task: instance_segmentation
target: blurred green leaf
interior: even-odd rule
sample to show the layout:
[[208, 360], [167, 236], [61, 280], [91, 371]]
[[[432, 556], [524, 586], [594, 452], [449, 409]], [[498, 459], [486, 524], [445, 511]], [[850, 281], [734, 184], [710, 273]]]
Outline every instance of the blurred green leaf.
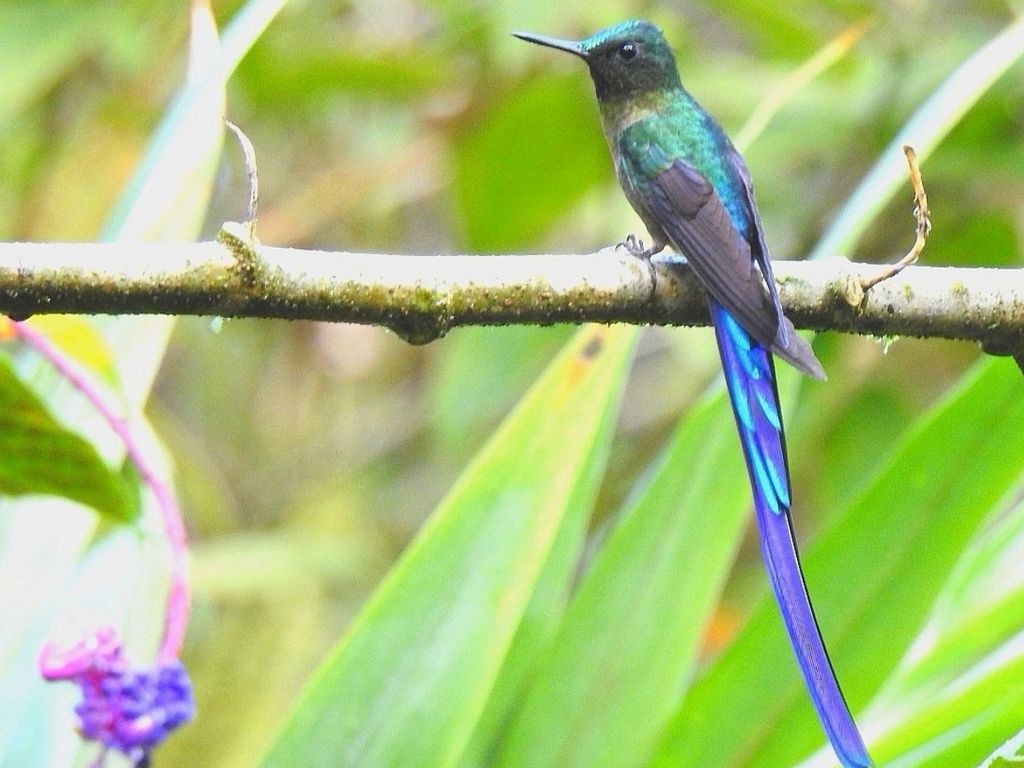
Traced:
[[1024, 709], [1024, 692], [1018, 682], [1024, 670], [1024, 638], [1019, 631], [1024, 622], [1024, 581], [1018, 568], [1024, 543], [1024, 507], [1019, 505], [1008, 514], [999, 513], [996, 526], [986, 529], [966, 551], [948, 578], [931, 620], [870, 708], [868, 719], [885, 724], [886, 730], [874, 739], [876, 755], [895, 755], [927, 768], [973, 764], [1000, 739], [1020, 726], [1020, 714]]
[[495, 328], [459, 328], [444, 339], [435, 363], [434, 385], [431, 391], [431, 403], [437, 430], [445, 445], [455, 455], [463, 455], [476, 448], [483, 436], [482, 430], [492, 428], [529, 387], [550, 360], [575, 332], [571, 325], [552, 328], [523, 326], [511, 327]]
[[330, 100], [343, 97], [360, 96], [376, 100], [388, 100], [421, 98], [452, 82], [452, 51], [431, 52], [424, 48], [410, 48], [407, 44], [395, 49], [379, 48], [359, 41], [327, 50], [306, 50], [304, 55], [295, 55], [297, 41], [289, 37], [283, 42], [257, 48], [241, 67], [242, 83], [259, 91], [258, 97], [267, 107], [294, 110], [297, 102], [307, 102], [321, 109]]
[[974, 765], [991, 751], [993, 745], [1020, 726], [1024, 709], [1024, 688], [1019, 684], [1024, 671], [1024, 642], [1018, 637], [999, 648], [976, 665], [963, 670], [958, 678], [946, 686], [926, 688], [905, 699], [881, 704], [872, 708], [870, 717], [888, 726], [887, 731], [874, 740], [873, 755], [884, 765], [900, 763], [922, 768], [946, 768], [950, 766]]
[[728, 405], [720, 388], [684, 417], [657, 469], [598, 552], [574, 596], [564, 621], [530, 684], [523, 703], [500, 742], [495, 766], [604, 766], [636, 766], [639, 757], [648, 753], [694, 672], [701, 641], [749, 517], [750, 495]]
[[0, 7], [0, 59], [4, 64], [0, 71], [0, 130], [15, 115], [57, 83], [59, 79], [87, 50], [106, 12], [100, 4], [59, 2], [48, 2], [44, 0], [6, 0]]
[[915, 651], [912, 664], [904, 664], [887, 686], [887, 698], [899, 699], [912, 694], [917, 689], [952, 682], [953, 678], [1012, 638], [1024, 624], [1024, 575], [1019, 566], [1024, 553], [1024, 505], [1018, 505], [991, 528], [984, 531], [978, 542], [966, 551], [951, 574], [936, 606], [930, 626], [923, 634], [929, 641]]
[[841, 378], [851, 374], [839, 359], [834, 367], [828, 366], [828, 337], [836, 339], [838, 335], [819, 334], [815, 340], [815, 350], [826, 366], [830, 379], [828, 387], [809, 388], [808, 396], [801, 400], [801, 419], [804, 430], [795, 432], [788, 445], [791, 455], [805, 456], [805, 467], [800, 477], [810, 477], [806, 490], [805, 503], [826, 507], [826, 516], [837, 510], [829, 509], [839, 500], [851, 500], [875, 474], [890, 452], [893, 436], [902, 433], [915, 416], [889, 387], [864, 385], [847, 388]]
[[104, 228], [103, 239], [190, 239], [196, 237], [205, 218], [224, 136], [225, 94], [226, 82], [245, 55], [288, 0], [250, 0], [238, 12], [220, 39], [209, 4], [196, 2], [192, 8], [192, 30], [187, 81], [157, 128], [133, 178]]
[[612, 177], [610, 163], [591, 96], [583, 92], [584, 85], [589, 89], [585, 68], [579, 65], [572, 74], [531, 80], [515, 91], [501, 93], [492, 101], [488, 110], [460, 133], [457, 141], [453, 184], [469, 246], [478, 251], [503, 251], [535, 241], [591, 187]]
[[941, 241], [941, 250], [935, 248], [928, 253], [928, 259], [934, 263], [954, 265], [968, 264], [972, 266], [1013, 267], [1019, 264], [1020, 245], [1016, 223], [1009, 212], [998, 216], [980, 216], [977, 212], [957, 211], [941, 218], [940, 223], [945, 234]]
[[714, 0], [707, 4], [724, 18], [732, 18], [745, 34], [755, 38], [763, 48], [769, 50], [775, 55], [802, 58], [810, 55], [821, 42], [814, 33], [815, 23], [814, 4], [797, 2], [779, 3], [767, 0]]
[[[851, 707], [857, 712], [882, 685], [924, 623], [934, 601], [963, 548], [1005, 495], [1019, 484], [1024, 460], [1024, 432], [1018, 428], [1024, 413], [1019, 371], [1013, 363], [998, 359], [979, 366], [903, 440], [885, 469], [805, 553], [802, 563], [827, 645]], [[822, 742], [822, 734], [798, 675], [774, 605], [766, 597], [734, 643], [694, 686], [667, 732], [652, 766], [712, 764], [762, 766], [791, 764]]]
[[[459, 764], [461, 768], [492, 764], [492, 754], [496, 739], [507, 730], [509, 717], [538, 666], [545, 663], [551, 641], [559, 627], [578, 576], [582, 551], [595, 497], [603, 479], [607, 454], [589, 463], [586, 476], [581, 476], [576, 493], [569, 501], [563, 519], [535, 588], [486, 705]], [[617, 328], [620, 333], [631, 333], [630, 344], [640, 335], [637, 328]], [[606, 444], [602, 447], [607, 452], [610, 447]]]
[[395, 567], [300, 700], [289, 724], [262, 763], [266, 766], [371, 765], [377, 766], [452, 765], [458, 760], [481, 713], [570, 506], [593, 492], [599, 479], [635, 332], [631, 327], [586, 327], [552, 364], [476, 458]]
[[102, 514], [122, 522], [134, 520], [139, 510], [126, 478], [108, 468], [92, 445], [79, 435], [62, 427], [48, 412], [42, 400], [22, 383], [6, 359], [0, 357], [0, 495], [15, 496], [38, 494], [62, 496], [90, 507]]
[[904, 144], [913, 145], [922, 163], [955, 125], [1002, 74], [1024, 54], [1024, 14], [1015, 20], [966, 61], [960, 64], [915, 112], [889, 144], [872, 169], [846, 201], [824, 236], [818, 242], [809, 258], [848, 255], [853, 245], [899, 187], [907, 183], [907, 172], [902, 150]]
[[158, 127], [133, 177], [104, 228], [103, 240], [168, 239], [194, 236], [203, 222], [224, 135], [225, 82], [228, 72], [219, 60], [222, 55], [215, 23], [209, 5], [198, 3], [193, 6], [188, 81]]
[[824, 71], [848, 55], [866, 31], [868, 23], [864, 20], [848, 27], [822, 47], [773, 87], [758, 104], [754, 111], [734, 137], [734, 143], [741, 151], [745, 151], [762, 132], [775, 114], [803, 90]]
[[1019, 768], [1024, 762], [1024, 731], [1021, 731], [1003, 745], [985, 761], [978, 768]]

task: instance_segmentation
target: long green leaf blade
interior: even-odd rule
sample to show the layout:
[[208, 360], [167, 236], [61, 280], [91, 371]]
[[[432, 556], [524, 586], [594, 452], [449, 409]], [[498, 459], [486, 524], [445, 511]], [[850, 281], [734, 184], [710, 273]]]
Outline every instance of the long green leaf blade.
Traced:
[[196, 237], [204, 220], [224, 136], [225, 89], [228, 78], [251, 47], [288, 0], [251, 0], [242, 7], [219, 41], [209, 6], [204, 3], [194, 3], [188, 79], [155, 132], [134, 176], [104, 228], [103, 239], [190, 239]]
[[[824, 536], [805, 552], [804, 567], [826, 641], [850, 704], [856, 712], [878, 691], [922, 626], [948, 574], [967, 543], [1003, 496], [1019, 483], [1024, 462], [1024, 408], [1018, 369], [1004, 359], [984, 362], [907, 436], [889, 465], [837, 519]], [[692, 689], [663, 740], [653, 765], [790, 766], [824, 740], [794, 666], [774, 605], [765, 599], [734, 643]]]
[[1024, 705], [1024, 688], [1019, 684], [1024, 671], [1024, 636], [1019, 634], [960, 675], [947, 686], [920, 691], [912, 700], [883, 704], [871, 710], [872, 717], [890, 728], [876, 740], [875, 756], [882, 765], [895, 764], [927, 768], [976, 764], [997, 743], [1020, 727]]
[[1024, 764], [1024, 729], [997, 749], [979, 768], [1012, 768]]
[[720, 388], [683, 419], [649, 484], [630, 507], [588, 571], [508, 733], [495, 765], [502, 767], [632, 766], [649, 750], [694, 671], [700, 643], [749, 516], [750, 495], [727, 403]]
[[820, 258], [839, 255], [847, 256], [856, 241], [900, 186], [906, 184], [906, 167], [902, 150], [903, 144], [912, 144], [922, 162], [1000, 76], [1024, 54], [1024, 15], [1021, 15], [1004, 30], [958, 67], [944, 82], [917, 110], [887, 147], [880, 158], [848, 199], [828, 230], [816, 245], [809, 258]]
[[[564, 615], [577, 575], [593, 502], [605, 468], [604, 456], [589, 461], [587, 477], [580, 477], [574, 496], [570, 498], [560, 527], [511, 645], [499, 675], [493, 687], [484, 710], [459, 763], [460, 768], [473, 768], [489, 764], [496, 737], [506, 729], [509, 714], [521, 696], [525, 683], [543, 656]], [[634, 327], [634, 338], [640, 331]]]
[[1020, 504], [984, 532], [984, 536], [964, 554], [943, 590], [926, 634], [928, 641], [916, 648], [913, 664], [904, 664], [886, 687], [887, 697], [897, 700], [914, 695], [915, 690], [946, 683], [1017, 634], [1024, 623], [1024, 575], [1020, 568], [1020, 559], [1024, 550], [1024, 504]]
[[442, 768], [458, 761], [480, 716], [570, 503], [582, 485], [598, 482], [591, 462], [603, 461], [635, 331], [629, 328], [588, 327], [565, 349], [483, 449], [362, 612], [347, 636], [314, 678], [281, 736], [262, 763], [269, 768], [349, 765]]

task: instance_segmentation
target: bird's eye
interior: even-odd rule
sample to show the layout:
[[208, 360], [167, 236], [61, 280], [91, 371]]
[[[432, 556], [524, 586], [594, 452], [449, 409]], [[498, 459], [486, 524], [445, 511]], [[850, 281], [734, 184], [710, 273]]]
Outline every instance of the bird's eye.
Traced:
[[617, 52], [620, 58], [626, 60], [630, 60], [634, 58], [638, 52], [636, 43], [630, 42], [626, 42], [619, 47]]

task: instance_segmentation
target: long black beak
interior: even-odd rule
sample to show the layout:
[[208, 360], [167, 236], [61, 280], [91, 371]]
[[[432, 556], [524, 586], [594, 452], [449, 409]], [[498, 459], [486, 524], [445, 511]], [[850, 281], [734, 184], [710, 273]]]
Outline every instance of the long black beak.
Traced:
[[588, 53], [584, 50], [579, 42], [522, 32], [512, 32], [514, 36], [525, 41], [552, 48], [568, 52], [585, 59], [588, 57]]

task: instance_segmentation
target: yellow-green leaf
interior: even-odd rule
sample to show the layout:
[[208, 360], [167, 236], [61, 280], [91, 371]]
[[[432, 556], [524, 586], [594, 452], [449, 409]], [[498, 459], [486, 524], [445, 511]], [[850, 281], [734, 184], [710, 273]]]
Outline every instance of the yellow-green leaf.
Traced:
[[459, 759], [483, 710], [570, 507], [591, 495], [600, 475], [636, 329], [620, 327], [585, 327], [563, 351], [478, 455], [359, 616], [347, 636], [316, 675], [263, 764], [267, 767], [309, 766], [452, 766]]
[[132, 520], [138, 513], [138, 499], [128, 480], [106, 466], [93, 446], [79, 435], [65, 428], [52, 417], [38, 396], [25, 386], [5, 359], [0, 358], [0, 495], [12, 496], [41, 495], [61, 496], [88, 506], [103, 514], [119, 520]]

